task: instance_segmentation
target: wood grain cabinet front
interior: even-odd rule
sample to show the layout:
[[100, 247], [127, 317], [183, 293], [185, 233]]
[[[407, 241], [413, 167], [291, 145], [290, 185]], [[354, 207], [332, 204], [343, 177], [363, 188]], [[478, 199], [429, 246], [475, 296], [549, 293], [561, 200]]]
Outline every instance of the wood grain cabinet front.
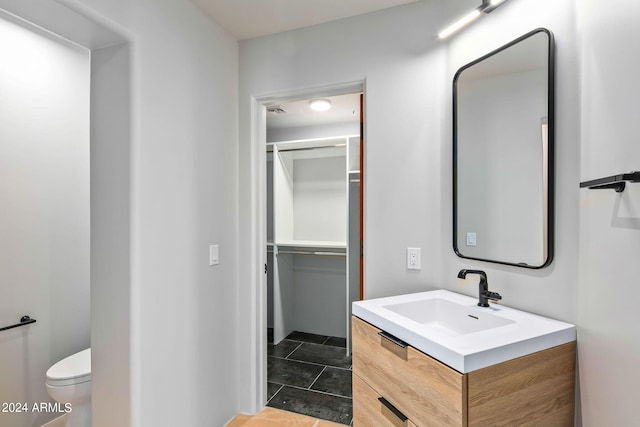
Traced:
[[466, 417], [463, 397], [466, 393], [466, 383], [463, 375], [408, 345], [403, 347], [379, 335], [382, 331], [354, 316], [352, 324], [353, 354], [353, 372], [382, 396], [393, 402], [396, 407], [418, 425], [427, 427], [458, 426]]
[[417, 426], [389, 402], [385, 399], [378, 395], [375, 391], [356, 375], [353, 375], [353, 391], [359, 398], [353, 402], [353, 413], [354, 425], [376, 427], [413, 427]]
[[401, 342], [395, 343], [379, 329], [354, 316], [352, 323], [353, 355], [353, 398], [355, 427], [461, 426], [518, 425], [572, 426], [574, 414], [575, 349], [575, 342], [562, 345], [465, 374], [460, 373], [412, 347]]

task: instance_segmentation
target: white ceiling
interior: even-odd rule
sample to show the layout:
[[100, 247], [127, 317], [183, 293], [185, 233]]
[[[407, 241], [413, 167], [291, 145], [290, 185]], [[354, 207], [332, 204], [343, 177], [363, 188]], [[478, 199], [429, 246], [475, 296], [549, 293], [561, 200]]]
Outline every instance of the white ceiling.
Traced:
[[255, 38], [270, 34], [301, 28], [400, 5], [414, 2], [418, 0], [191, 0], [220, 25], [240, 40]]
[[321, 98], [331, 100], [331, 110], [320, 112], [311, 110], [309, 106], [310, 100], [301, 100], [276, 104], [286, 110], [286, 113], [277, 114], [273, 113], [267, 113], [267, 126], [268, 130], [308, 126], [312, 126], [345, 123], [358, 123], [360, 116], [360, 93], [350, 94]]

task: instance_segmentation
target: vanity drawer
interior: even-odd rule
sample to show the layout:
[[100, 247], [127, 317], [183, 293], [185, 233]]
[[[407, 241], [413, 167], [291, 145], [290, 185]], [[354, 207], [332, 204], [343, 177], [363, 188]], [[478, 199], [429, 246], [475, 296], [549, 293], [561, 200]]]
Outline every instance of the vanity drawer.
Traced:
[[380, 401], [380, 396], [362, 380], [356, 375], [352, 375], [353, 395], [353, 423], [354, 427], [417, 427], [409, 419], [403, 420], [403, 418], [387, 407], [384, 403]]
[[353, 357], [353, 373], [359, 377], [379, 394], [392, 401], [394, 406], [420, 427], [437, 426], [467, 426], [467, 377], [408, 345], [403, 348], [380, 336], [381, 330], [354, 316], [352, 323]]

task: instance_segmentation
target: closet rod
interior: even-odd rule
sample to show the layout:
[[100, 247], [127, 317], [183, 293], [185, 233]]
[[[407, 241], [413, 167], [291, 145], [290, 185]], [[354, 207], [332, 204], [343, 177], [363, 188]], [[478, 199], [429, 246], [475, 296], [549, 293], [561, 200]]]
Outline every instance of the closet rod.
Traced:
[[277, 254], [282, 254], [303, 255], [309, 255], [330, 256], [346, 256], [346, 253], [342, 252], [328, 252], [300, 251], [284, 251], [280, 250]]
[[297, 148], [282, 149], [278, 149], [278, 152], [301, 151], [315, 150], [324, 149], [331, 149], [342, 148], [346, 148], [346, 143], [345, 145], [339, 144], [341, 145], [336, 145], [317, 147]]

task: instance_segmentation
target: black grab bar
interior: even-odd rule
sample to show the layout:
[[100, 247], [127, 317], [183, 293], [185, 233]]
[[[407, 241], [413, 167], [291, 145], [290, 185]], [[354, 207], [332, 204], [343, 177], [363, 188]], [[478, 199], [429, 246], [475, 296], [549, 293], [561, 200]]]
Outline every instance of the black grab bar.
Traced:
[[12, 325], [0, 328], [0, 331], [3, 331], [15, 328], [26, 325], [31, 324], [36, 322], [36, 319], [29, 318], [31, 317], [27, 315], [23, 316], [22, 316], [19, 323]]

